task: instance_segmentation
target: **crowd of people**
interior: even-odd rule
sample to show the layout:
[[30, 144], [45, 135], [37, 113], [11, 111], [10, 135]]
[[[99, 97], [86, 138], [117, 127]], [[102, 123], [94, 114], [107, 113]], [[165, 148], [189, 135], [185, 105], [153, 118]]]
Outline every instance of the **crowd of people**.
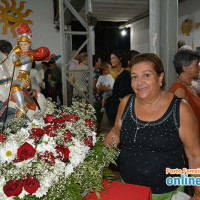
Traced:
[[[117, 145], [120, 149], [120, 160], [119, 165], [122, 181], [126, 183], [151, 187], [153, 200], [170, 200], [177, 191], [185, 191], [184, 186], [173, 185], [169, 187], [166, 183], [167, 176], [174, 176], [165, 173], [166, 168], [175, 169], [181, 169], [185, 167], [192, 169], [200, 168], [200, 108], [199, 85], [194, 83], [198, 78], [200, 74], [200, 53], [187, 48], [184, 42], [178, 42], [178, 50], [174, 57], [173, 62], [178, 78], [172, 85], [168, 92], [166, 88], [164, 67], [161, 60], [156, 54], [150, 53], [140, 53], [134, 50], [124, 53], [120, 51], [115, 51], [111, 52], [109, 60], [104, 60], [98, 55], [93, 55], [93, 83], [94, 105], [96, 112], [96, 124], [97, 133], [100, 133], [101, 124], [104, 111], [112, 128], [105, 138], [104, 143], [113, 149]], [[56, 64], [55, 59], [52, 58], [47, 61], [41, 61], [41, 71], [35, 69], [35, 62], [31, 62], [30, 73], [30, 81], [26, 87], [31, 88], [43, 93], [47, 97], [51, 97], [53, 101], [58, 101], [57, 96], [61, 105], [63, 104], [62, 89], [62, 76], [60, 68]], [[90, 70], [88, 66], [88, 56], [87, 52], [77, 53], [77, 51], [72, 51], [75, 56], [69, 66], [69, 78], [74, 84], [68, 87], [70, 93], [68, 102], [82, 102], [85, 97], [88, 97]], [[19, 94], [23, 88], [23, 77], [18, 76], [18, 80], [13, 83], [12, 90], [16, 97], [19, 98]], [[200, 186], [195, 186], [194, 195], [191, 199], [196, 200], [200, 199]], [[27, 109], [22, 104], [19, 111]], [[27, 40], [27, 45], [32, 42]], [[22, 86], [18, 86], [19, 80]], [[191, 175], [196, 178], [199, 175]], [[26, 47], [20, 46], [21, 50]], [[15, 65], [19, 64], [15, 61]]]
[[36, 64], [37, 63], [33, 62], [31, 72], [30, 70], [31, 88], [35, 90], [42, 93], [46, 98], [50, 97], [52, 100], [52, 101], [56, 102], [60, 105], [63, 105], [62, 86], [62, 76], [60, 67], [57, 66], [54, 58], [49, 58], [51, 59], [47, 61], [43, 61], [40, 63], [41, 69], [37, 69], [35, 68]]

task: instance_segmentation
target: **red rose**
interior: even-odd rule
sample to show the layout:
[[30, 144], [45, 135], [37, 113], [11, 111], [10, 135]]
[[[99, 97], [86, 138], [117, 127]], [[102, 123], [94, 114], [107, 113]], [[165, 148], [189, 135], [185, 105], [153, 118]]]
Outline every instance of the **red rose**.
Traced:
[[91, 149], [93, 146], [93, 137], [92, 136], [88, 136], [88, 137], [84, 139], [84, 143], [85, 145], [90, 147]]
[[89, 126], [91, 128], [95, 126], [94, 122], [92, 120], [88, 119], [86, 119], [85, 122], [86, 126]]
[[30, 133], [30, 137], [28, 138], [36, 140], [34, 141], [37, 142], [37, 140], [38, 140], [44, 135], [45, 131], [45, 130], [38, 128], [33, 128], [28, 132]]
[[69, 116], [68, 114], [67, 121], [72, 122], [73, 121], [77, 121], [78, 119], [78, 117], [74, 114], [70, 114]]
[[31, 134], [36, 137], [42, 137], [45, 132], [43, 129], [39, 128], [32, 128], [30, 131]]
[[64, 112], [60, 114], [61, 118], [59, 118], [65, 121], [67, 121], [67, 117], [68, 117], [67, 113], [64, 113]]
[[69, 154], [70, 152], [68, 148], [69, 147], [67, 147], [63, 145], [57, 145], [55, 148], [57, 152], [59, 155], [56, 157], [58, 158], [64, 162], [69, 158]]
[[56, 135], [57, 126], [55, 125], [46, 125], [48, 126], [44, 127], [44, 129], [47, 135], [51, 137], [55, 137]]
[[16, 180], [18, 181], [11, 180], [9, 181], [7, 181], [5, 187], [4, 185], [3, 190], [6, 196], [9, 197], [13, 196], [17, 196], [22, 192], [23, 182], [22, 180]]
[[32, 194], [36, 192], [40, 186], [40, 184], [37, 178], [33, 177], [28, 177], [24, 182], [24, 187], [25, 191], [31, 194]]
[[54, 156], [52, 152], [46, 151], [44, 152], [46, 153], [39, 155], [38, 156], [39, 159], [44, 161], [44, 162], [49, 164], [50, 166], [54, 166], [55, 164]]
[[4, 142], [7, 138], [7, 136], [5, 134], [1, 133], [0, 134], [0, 142]]
[[52, 120], [54, 124], [62, 124], [66, 122], [61, 118], [56, 118]]
[[55, 115], [49, 114], [48, 113], [44, 119], [45, 123], [51, 123], [54, 116]]
[[65, 126], [65, 120], [64, 120], [61, 118], [56, 118], [51, 121], [58, 127], [64, 128]]
[[64, 140], [65, 142], [69, 142], [72, 141], [71, 138], [73, 134], [68, 130], [66, 130], [66, 132], [62, 135], [64, 136]]
[[26, 160], [30, 158], [34, 157], [34, 156], [36, 152], [35, 148], [33, 148], [33, 146], [26, 142], [18, 149], [17, 153], [18, 159], [21, 161]]

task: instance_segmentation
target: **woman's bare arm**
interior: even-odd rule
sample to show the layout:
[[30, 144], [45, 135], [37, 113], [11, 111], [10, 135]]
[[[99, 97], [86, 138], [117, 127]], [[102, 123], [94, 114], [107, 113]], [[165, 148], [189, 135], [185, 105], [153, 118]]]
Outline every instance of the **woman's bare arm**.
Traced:
[[75, 79], [73, 74], [71, 74], [70, 78], [73, 83], [75, 83]]
[[101, 83], [98, 87], [98, 91], [103, 92], [108, 91], [113, 89], [110, 87], [103, 86]]
[[93, 91], [97, 91], [97, 86], [96, 88], [97, 80], [93, 80]]
[[110, 145], [109, 146], [111, 149], [114, 145], [118, 146], [120, 143], [120, 131], [122, 123], [121, 118], [125, 107], [128, 100], [130, 96], [129, 94], [128, 96], [124, 97], [121, 102], [119, 106], [116, 118], [115, 123], [113, 127], [109, 133], [107, 135], [103, 143], [106, 145]]
[[[200, 137], [198, 123], [196, 118], [191, 108], [188, 103], [184, 100], [183, 100], [180, 105], [180, 127], [179, 132], [180, 138], [183, 144], [186, 155], [188, 159], [189, 168], [191, 169], [195, 169], [200, 168]], [[200, 188], [199, 186], [195, 186], [195, 189], [199, 191], [200, 193]], [[194, 177], [197, 176], [199, 175], [194, 175]]]

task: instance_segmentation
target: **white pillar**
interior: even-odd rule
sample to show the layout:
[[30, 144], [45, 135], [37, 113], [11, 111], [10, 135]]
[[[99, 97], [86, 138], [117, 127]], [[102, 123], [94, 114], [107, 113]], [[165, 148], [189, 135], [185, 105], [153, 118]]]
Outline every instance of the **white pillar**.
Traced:
[[160, 22], [160, 0], [150, 0], [149, 5], [149, 52], [154, 53], [160, 56], [160, 27], [161, 23]]
[[150, 0], [150, 16], [149, 21], [150, 19], [149, 48], [150, 52], [155, 53], [160, 56], [161, 59], [163, 63], [165, 71], [165, 78], [167, 86], [166, 89], [167, 91], [176, 79], [176, 75], [173, 64], [173, 60], [175, 53], [176, 55], [177, 47], [178, 24], [178, 0]]
[[59, 10], [60, 18], [59, 16], [60, 24], [60, 44], [61, 50], [62, 66], [62, 85], [63, 101], [63, 105], [67, 105], [67, 94], [66, 90], [67, 92], [66, 79], [66, 46], [65, 48], [66, 41], [64, 31], [64, 15], [63, 0], [59, 0]]
[[[89, 25], [88, 27], [88, 31], [89, 35], [88, 34], [89, 40], [87, 45], [88, 61], [88, 65], [90, 70], [89, 87], [89, 98], [92, 105], [93, 105], [93, 66], [92, 55], [96, 54], [95, 53], [95, 39], [94, 26]], [[92, 0], [87, 0], [86, 3], [86, 14], [88, 14], [93, 13], [93, 9]]]

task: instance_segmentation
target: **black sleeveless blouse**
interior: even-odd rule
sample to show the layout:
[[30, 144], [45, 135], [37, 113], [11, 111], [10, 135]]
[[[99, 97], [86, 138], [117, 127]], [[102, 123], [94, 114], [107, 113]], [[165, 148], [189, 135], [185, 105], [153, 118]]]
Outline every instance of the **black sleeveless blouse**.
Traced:
[[134, 139], [136, 131], [136, 116], [134, 110], [135, 95], [131, 95], [126, 105], [124, 112], [122, 116], [122, 125], [120, 133], [120, 142], [121, 146], [120, 159], [120, 171], [122, 179], [127, 183], [151, 187], [152, 193], [156, 194], [160, 194], [169, 192], [175, 190], [178, 186], [166, 186], [166, 178], [172, 174], [165, 175], [165, 170], [167, 167], [173, 169], [177, 168], [182, 169], [184, 165], [182, 157], [183, 150], [183, 146], [179, 136], [180, 119], [179, 118], [179, 108], [181, 99], [175, 96], [175, 94], [167, 110], [161, 118], [155, 121], [150, 122], [147, 126], [145, 126], [148, 122], [137, 119], [137, 123], [139, 127], [145, 127], [138, 130], [136, 140], [134, 144]]

